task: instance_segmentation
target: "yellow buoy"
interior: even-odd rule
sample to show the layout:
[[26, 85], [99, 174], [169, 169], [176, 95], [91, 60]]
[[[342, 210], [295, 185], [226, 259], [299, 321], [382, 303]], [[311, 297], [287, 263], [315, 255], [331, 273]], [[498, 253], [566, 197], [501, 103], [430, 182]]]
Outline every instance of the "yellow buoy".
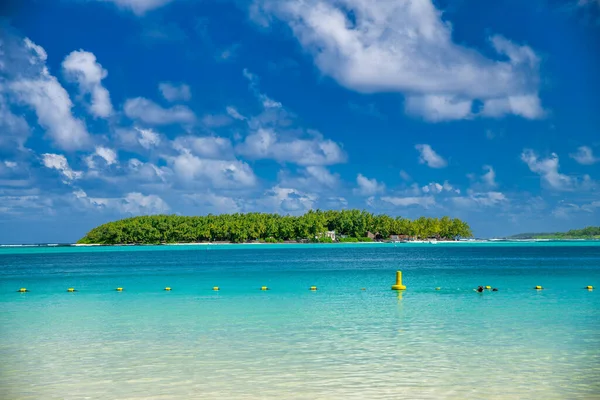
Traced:
[[123, 291], [123, 288], [121, 287], [119, 287], [115, 289], [116, 291], [121, 292]]
[[541, 290], [544, 288], [541, 286], [535, 286], [534, 290], [535, 289], [537, 290]]
[[485, 289], [489, 289], [488, 290], [493, 288], [490, 286], [485, 286]]
[[213, 286], [213, 291], [218, 291], [221, 289], [217, 286], [215, 286], [214, 288]]
[[164, 290], [167, 291], [171, 291], [171, 287], [165, 287]]
[[594, 287], [590, 285], [591, 286], [586, 286], [586, 289], [591, 290], [595, 289], [594, 288]]
[[25, 292], [27, 292], [29, 291], [25, 288], [21, 288], [17, 291], [23, 293]]
[[310, 289], [312, 291], [316, 291], [317, 289], [317, 287], [315, 286], [311, 286]]
[[75, 292], [77, 291], [73, 288], [68, 288], [67, 291], [70, 292]]
[[266, 291], [270, 289], [266, 286], [262, 286], [261, 289], [261, 291]]
[[407, 287], [402, 284], [402, 273], [401, 271], [397, 271], [396, 274], [396, 283], [391, 287], [393, 291], [394, 290], [405, 290], [406, 288]]
[[441, 287], [436, 287], [435, 290], [441, 290]]

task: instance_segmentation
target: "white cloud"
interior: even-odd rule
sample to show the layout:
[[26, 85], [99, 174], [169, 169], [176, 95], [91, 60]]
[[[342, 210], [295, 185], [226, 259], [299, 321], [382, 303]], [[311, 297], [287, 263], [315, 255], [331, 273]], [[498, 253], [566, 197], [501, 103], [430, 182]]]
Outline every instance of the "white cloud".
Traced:
[[447, 181], [446, 181], [442, 184], [435, 182], [430, 183], [427, 185], [422, 187], [421, 190], [425, 193], [438, 194], [444, 192], [449, 192], [460, 193], [460, 189], [456, 189]]
[[187, 101], [191, 99], [191, 91], [189, 86], [185, 84], [174, 84], [167, 82], [163, 82], [159, 84], [159, 89], [162, 95], [166, 100], [170, 102], [181, 101]]
[[107, 89], [102, 86], [102, 81], [108, 74], [106, 70], [97, 62], [94, 53], [81, 50], [71, 52], [64, 60], [62, 64], [63, 69], [67, 78], [78, 83], [80, 90], [82, 94], [89, 94], [91, 97], [91, 104], [89, 108], [90, 112], [95, 116], [105, 118], [111, 115], [113, 111], [109, 93]]
[[496, 187], [497, 185], [496, 181], [495, 180], [496, 175], [494, 170], [492, 166], [486, 165], [483, 168], [487, 171], [486, 173], [482, 175], [482, 179], [485, 184], [492, 188]]
[[157, 133], [150, 129], [135, 128], [135, 129], [139, 135], [138, 141], [141, 146], [146, 149], [157, 146], [160, 142], [160, 137]]
[[[474, 50], [453, 42], [451, 24], [442, 19], [442, 14], [430, 0], [403, 0], [374, 2], [370, 0], [339, 0], [334, 2], [322, 0], [254, 0], [250, 16], [263, 26], [273, 15], [287, 22], [301, 45], [312, 54], [315, 63], [322, 73], [331, 77], [343, 86], [361, 92], [400, 92], [408, 95], [408, 111], [417, 113], [431, 120], [468, 118], [473, 100], [482, 100], [488, 109], [482, 114], [498, 116], [503, 113], [512, 113], [529, 118], [536, 118], [542, 115], [537, 92], [539, 84], [538, 58], [530, 47], [517, 45], [500, 36], [490, 37], [490, 43], [497, 54], [495, 58], [489, 58]], [[353, 11], [350, 18], [348, 10]]]
[[246, 120], [247, 118], [240, 114], [234, 107], [230, 106], [229, 105], [226, 109], [227, 113], [233, 118], [237, 120]]
[[207, 209], [212, 212], [221, 213], [236, 213], [242, 211], [241, 201], [230, 197], [215, 194], [215, 193], [208, 191], [208, 192], [188, 194], [184, 195], [184, 199], [190, 203], [203, 209]]
[[5, 166], [12, 169], [16, 168], [19, 165], [15, 162], [11, 161], [4, 161]]
[[127, 9], [138, 15], [142, 15], [151, 10], [162, 7], [174, 0], [98, 0], [96, 1], [110, 2], [115, 4], [120, 8]]
[[420, 152], [419, 163], [423, 164], [427, 164], [430, 168], [443, 168], [447, 166], [446, 160], [435, 152], [430, 145], [426, 144], [418, 144], [414, 147]]
[[301, 170], [299, 176], [291, 176], [286, 172], [282, 171], [279, 175], [279, 186], [284, 187], [292, 187], [300, 189], [314, 191], [318, 189], [334, 189], [340, 185], [340, 178], [338, 174], [331, 173], [326, 167], [320, 166], [307, 166], [305, 169]]
[[422, 95], [416, 96], [412, 95], [405, 98], [405, 111], [410, 114], [422, 117], [427, 120], [434, 122], [449, 120], [465, 119], [471, 116], [472, 100], [463, 100], [451, 96], [437, 95]]
[[[47, 134], [59, 148], [66, 150], [77, 150], [87, 147], [92, 141], [83, 121], [74, 117], [71, 111], [73, 105], [67, 92], [49, 71], [45, 64], [47, 55], [43, 48], [27, 39], [21, 40], [12, 36], [5, 35], [3, 44], [11, 57], [7, 59], [7, 53], [0, 53], [0, 64], [5, 75], [8, 78], [6, 82], [7, 94], [20, 103], [28, 105], [35, 110], [39, 124], [46, 129]], [[23, 121], [12, 118], [8, 122], [14, 127], [24, 130]]]
[[145, 163], [137, 159], [133, 158], [127, 162], [127, 168], [129, 172], [128, 176], [137, 179], [148, 182], [167, 182], [170, 176], [172, 175], [172, 171], [167, 167], [159, 167], [152, 163], [148, 162]]
[[501, 117], [507, 114], [513, 114], [521, 116], [528, 119], [537, 119], [543, 117], [545, 113], [541, 105], [540, 98], [536, 95], [524, 95], [520, 96], [511, 96], [504, 98], [491, 99], [484, 101], [483, 109], [481, 112], [482, 115], [492, 117]]
[[541, 176], [542, 180], [550, 186], [551, 188], [559, 190], [568, 190], [572, 189], [575, 182], [573, 178], [558, 172], [559, 166], [559, 159], [556, 153], [552, 153], [549, 158], [541, 159], [533, 150], [525, 149], [521, 155], [521, 160], [526, 163], [531, 171]]
[[86, 163], [88, 168], [92, 169], [96, 168], [96, 164], [95, 159], [98, 158], [102, 159], [107, 166], [113, 165], [118, 163], [118, 159], [116, 151], [112, 149], [105, 147], [101, 146], [97, 146], [94, 153], [85, 158]]
[[122, 198], [103, 198], [89, 197], [84, 191], [79, 189], [73, 192], [74, 197], [87, 206], [92, 208], [107, 209], [111, 209], [125, 214], [134, 215], [141, 215], [158, 214], [167, 212], [170, 208], [163, 199], [156, 195], [144, 195], [138, 192], [132, 192], [127, 194]]
[[577, 152], [569, 155], [578, 163], [584, 165], [591, 165], [599, 161], [600, 161], [600, 158], [595, 157], [591, 148], [587, 146], [580, 146]]
[[385, 186], [383, 183], [379, 183], [375, 178], [369, 179], [361, 174], [358, 174], [356, 180], [358, 187], [354, 189], [354, 193], [364, 196], [372, 196], [376, 194], [381, 193], [385, 191]]
[[336, 142], [329, 140], [324, 140], [320, 135], [316, 135], [311, 139], [295, 139], [284, 141], [272, 129], [261, 129], [247, 136], [243, 143], [239, 145], [236, 149], [240, 154], [256, 159], [273, 159], [280, 162], [290, 162], [305, 166], [316, 165], [328, 165], [346, 162], [346, 155]]
[[420, 206], [424, 208], [428, 208], [436, 204], [434, 197], [430, 196], [425, 196], [395, 197], [385, 196], [381, 198], [381, 200], [390, 204], [401, 207], [416, 206]]
[[504, 203], [508, 201], [506, 197], [503, 193], [494, 191], [488, 192], [477, 192], [469, 191], [468, 196], [460, 197], [454, 197], [450, 199], [458, 206], [467, 209], [472, 209], [479, 206], [484, 207], [492, 207]]
[[81, 171], [75, 171], [70, 167], [66, 158], [64, 155], [46, 153], [42, 155], [42, 161], [44, 166], [50, 169], [55, 169], [59, 171], [65, 179], [62, 181], [65, 183], [69, 183], [74, 180], [80, 179], [83, 174]]
[[151, 125], [161, 125], [181, 123], [193, 123], [196, 118], [194, 114], [188, 107], [179, 105], [168, 108], [164, 108], [146, 98], [138, 97], [126, 100], [124, 107], [125, 114], [131, 119], [138, 120]]
[[275, 186], [266, 192], [262, 198], [258, 200], [259, 204], [263, 205], [269, 209], [276, 212], [291, 213], [301, 213], [314, 208], [314, 205], [318, 198], [315, 194], [303, 192], [292, 188], [284, 188], [279, 186]]
[[176, 138], [173, 142], [173, 148], [181, 152], [185, 152], [189, 150], [195, 154], [201, 156], [202, 158], [219, 159], [230, 159], [234, 158], [233, 149], [232, 145], [229, 139], [211, 136], [204, 137], [186, 136]]
[[229, 125], [233, 122], [232, 118], [228, 115], [220, 114], [206, 114], [202, 119], [202, 124], [208, 128], [216, 128], [223, 127]]
[[250, 82], [250, 89], [261, 102], [264, 108], [282, 108], [282, 104], [270, 98], [265, 94], [260, 92], [258, 88], [258, 84], [259, 80], [257, 76], [246, 69], [244, 69], [243, 72], [244, 77]]
[[257, 180], [255, 175], [250, 166], [242, 161], [234, 160], [220, 160], [200, 158], [188, 151], [183, 151], [180, 155], [173, 157], [169, 157], [168, 159], [176, 176], [184, 183], [219, 188], [230, 188], [251, 187], [255, 185]]

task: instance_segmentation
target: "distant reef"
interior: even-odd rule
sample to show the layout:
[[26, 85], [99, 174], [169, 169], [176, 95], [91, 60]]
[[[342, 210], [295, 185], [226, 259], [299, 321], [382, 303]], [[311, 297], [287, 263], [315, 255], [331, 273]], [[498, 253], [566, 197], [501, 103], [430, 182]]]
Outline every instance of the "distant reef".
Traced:
[[507, 239], [553, 239], [557, 240], [566, 239], [600, 239], [600, 227], [590, 226], [582, 229], [578, 229], [570, 230], [566, 232], [548, 233], [524, 233], [508, 237]]
[[460, 219], [447, 217], [437, 218], [421, 217], [413, 220], [385, 215], [376, 215], [360, 210], [323, 211], [319, 210], [311, 210], [303, 215], [295, 216], [263, 213], [229, 214], [198, 216], [161, 215], [134, 217], [107, 223], [93, 229], [77, 244], [102, 244], [106, 245], [125, 244], [197, 243], [210, 242], [244, 243], [251, 242], [277, 243], [286, 242], [364, 242], [377, 240], [386, 241], [425, 239], [452, 240], [472, 237], [472, 232], [468, 224]]

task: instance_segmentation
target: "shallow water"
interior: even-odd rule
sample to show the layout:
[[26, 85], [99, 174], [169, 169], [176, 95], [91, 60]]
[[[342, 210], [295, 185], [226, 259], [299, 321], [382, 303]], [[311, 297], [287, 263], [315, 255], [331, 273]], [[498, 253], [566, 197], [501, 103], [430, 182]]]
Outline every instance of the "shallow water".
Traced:
[[[512, 398], [581, 399], [600, 398], [600, 290], [583, 290], [586, 285], [600, 286], [600, 246], [596, 243], [512, 244], [287, 246], [203, 246], [80, 248], [0, 248], [0, 385], [5, 399], [171, 399], [190, 398], [371, 399]], [[395, 270], [402, 269], [407, 290], [399, 294], [390, 290]], [[498, 286], [499, 292], [474, 293], [477, 285]], [[28, 287], [30, 293], [15, 293], [19, 287]], [[547, 288], [541, 292], [532, 289], [536, 284]], [[78, 288], [78, 293], [66, 293], [68, 287]], [[315, 293], [308, 290], [311, 285], [319, 286]], [[259, 291], [264, 284], [272, 290]]]

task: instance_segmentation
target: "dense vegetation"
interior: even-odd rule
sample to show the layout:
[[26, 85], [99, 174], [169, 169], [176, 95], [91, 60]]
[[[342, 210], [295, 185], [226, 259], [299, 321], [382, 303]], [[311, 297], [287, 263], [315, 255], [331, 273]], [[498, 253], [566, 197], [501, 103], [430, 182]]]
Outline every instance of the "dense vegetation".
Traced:
[[259, 213], [211, 215], [190, 217], [174, 215], [160, 215], [135, 217], [107, 223], [93, 229], [77, 243], [84, 244], [138, 244], [183, 243], [223, 241], [237, 243], [252, 241], [276, 242], [302, 240], [327, 242], [332, 240], [323, 234], [327, 231], [335, 231], [337, 237], [342, 241], [368, 241], [373, 239], [367, 237], [369, 232], [376, 234], [377, 238], [387, 239], [392, 235], [404, 235], [414, 238], [430, 238], [453, 239], [472, 236], [469, 225], [459, 219], [422, 217], [415, 220], [411, 220], [399, 217], [395, 218], [385, 215], [374, 215], [365, 211], [356, 210], [328, 211], [312, 210], [301, 216], [295, 216]]
[[563, 239], [600, 239], [600, 227], [595, 227], [592, 226], [581, 229], [570, 230], [566, 232], [550, 233], [525, 233], [511, 236], [509, 239], [554, 239], [558, 240]]

